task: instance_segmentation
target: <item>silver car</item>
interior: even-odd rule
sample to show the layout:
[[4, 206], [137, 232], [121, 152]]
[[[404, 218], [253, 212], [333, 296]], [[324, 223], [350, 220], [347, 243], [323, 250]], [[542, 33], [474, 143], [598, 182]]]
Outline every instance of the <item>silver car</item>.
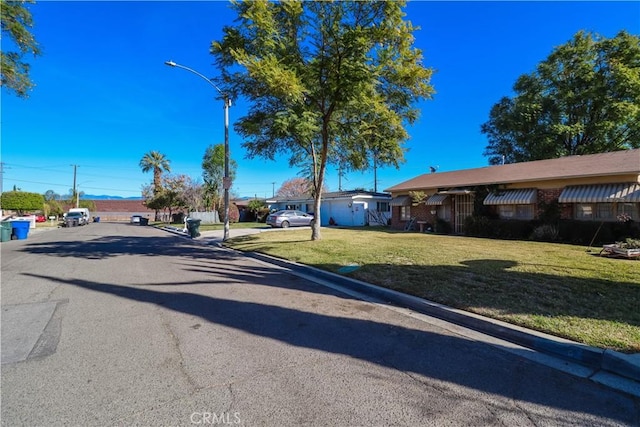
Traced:
[[278, 227], [287, 228], [291, 226], [310, 226], [315, 216], [296, 210], [282, 210], [270, 214], [267, 218], [266, 223], [272, 227]]

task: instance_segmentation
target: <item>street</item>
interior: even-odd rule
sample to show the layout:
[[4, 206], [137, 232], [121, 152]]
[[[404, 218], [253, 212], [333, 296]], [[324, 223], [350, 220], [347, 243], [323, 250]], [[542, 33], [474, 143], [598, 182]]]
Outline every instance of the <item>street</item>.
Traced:
[[531, 361], [497, 346], [478, 341], [381, 305], [365, 302], [235, 253], [148, 227], [110, 223], [96, 223], [81, 227], [49, 230], [29, 235], [28, 239], [1, 243], [2, 338], [1, 417], [3, 426], [78, 425], [171, 425], [386, 426], [390, 425], [425, 426], [640, 426], [640, 400], [591, 382]]

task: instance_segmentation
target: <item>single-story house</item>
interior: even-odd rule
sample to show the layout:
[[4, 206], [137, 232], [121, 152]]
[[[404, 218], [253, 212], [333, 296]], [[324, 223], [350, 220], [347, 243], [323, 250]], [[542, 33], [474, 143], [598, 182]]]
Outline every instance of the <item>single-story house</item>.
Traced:
[[[621, 215], [628, 216], [634, 221], [640, 221], [640, 148], [599, 154], [570, 156], [554, 159], [526, 162], [439, 173], [427, 173], [393, 186], [384, 191], [391, 192], [392, 228], [402, 229], [411, 220], [434, 223], [439, 219], [449, 222], [454, 233], [464, 233], [465, 218], [473, 214], [477, 197], [483, 197], [482, 204], [499, 218], [529, 220], [539, 218], [544, 206], [554, 202], [559, 204], [561, 218], [585, 221], [618, 221]], [[415, 196], [415, 192], [425, 193], [424, 203], [415, 204], [411, 194]]]
[[[323, 194], [321, 202], [321, 225], [359, 226], [370, 225], [386, 225], [390, 219], [390, 210], [391, 194], [356, 190], [347, 191], [329, 192]], [[302, 197], [287, 199], [273, 199], [265, 201], [271, 210], [294, 209], [313, 214], [313, 197]]]

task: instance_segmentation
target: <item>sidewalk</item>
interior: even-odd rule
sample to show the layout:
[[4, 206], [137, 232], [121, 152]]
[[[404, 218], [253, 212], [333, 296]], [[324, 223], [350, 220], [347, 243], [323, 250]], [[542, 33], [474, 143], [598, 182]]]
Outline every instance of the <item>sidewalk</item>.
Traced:
[[[245, 256], [280, 267], [294, 274], [324, 285], [330, 285], [369, 301], [407, 309], [502, 340], [509, 342], [548, 356], [558, 359], [563, 363], [555, 363], [556, 367], [572, 374], [580, 376], [640, 398], [640, 354], [625, 354], [610, 350], [604, 350], [503, 322], [384, 288], [336, 274], [297, 263], [254, 252], [248, 253], [236, 252]], [[193, 240], [206, 244], [222, 246], [223, 230], [204, 231], [201, 236]], [[268, 232], [286, 232], [286, 229], [265, 229], [230, 229], [229, 238]], [[563, 364], [576, 364], [586, 369], [564, 368]], [[474, 334], [472, 339], [483, 340], [478, 334]], [[189, 238], [188, 234], [167, 230]]]

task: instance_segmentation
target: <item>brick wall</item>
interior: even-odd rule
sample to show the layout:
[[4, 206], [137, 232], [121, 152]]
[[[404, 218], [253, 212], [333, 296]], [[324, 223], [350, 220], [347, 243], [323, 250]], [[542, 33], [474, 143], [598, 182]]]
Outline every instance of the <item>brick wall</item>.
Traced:
[[[433, 225], [435, 224], [436, 219], [436, 215], [432, 215], [430, 212], [432, 209], [436, 211], [436, 206], [428, 206], [423, 203], [416, 206], [410, 206], [410, 216], [416, 218], [416, 221], [425, 221]], [[392, 207], [392, 215], [391, 228], [394, 229], [403, 230], [405, 226], [408, 221], [400, 220], [400, 207]], [[415, 225], [414, 229], [418, 230], [418, 225]]]
[[[550, 203], [557, 202], [563, 189], [559, 188], [557, 189], [539, 189], [537, 193], [538, 209], [536, 217], [540, 215], [541, 211], [540, 208], [540, 204], [543, 203], [549, 204]], [[573, 204], [560, 204], [560, 215], [561, 219], [573, 219]]]

